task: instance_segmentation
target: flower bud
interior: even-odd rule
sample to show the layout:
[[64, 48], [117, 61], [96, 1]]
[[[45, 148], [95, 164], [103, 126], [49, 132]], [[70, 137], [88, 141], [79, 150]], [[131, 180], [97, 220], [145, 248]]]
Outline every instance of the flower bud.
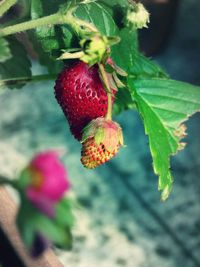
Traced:
[[131, 6], [127, 13], [127, 15], [126, 19], [128, 26], [129, 26], [135, 29], [140, 29], [144, 27], [147, 28], [147, 23], [149, 23], [149, 12], [147, 11], [142, 3], [134, 3], [133, 6]]
[[66, 171], [63, 165], [59, 159], [58, 153], [54, 151], [48, 151], [39, 154], [34, 157], [30, 163], [26, 170], [29, 176], [29, 183], [26, 189], [26, 195], [29, 200], [39, 209], [44, 213], [50, 217], [54, 215], [54, 206], [63, 196], [65, 192], [69, 189], [70, 185]]
[[89, 65], [93, 65], [96, 63], [101, 61], [106, 54], [107, 49], [108, 45], [108, 41], [106, 37], [105, 36], [101, 36], [97, 34], [93, 34], [87, 38], [81, 40], [80, 44], [82, 48], [84, 53], [82, 57], [80, 58], [81, 60]]

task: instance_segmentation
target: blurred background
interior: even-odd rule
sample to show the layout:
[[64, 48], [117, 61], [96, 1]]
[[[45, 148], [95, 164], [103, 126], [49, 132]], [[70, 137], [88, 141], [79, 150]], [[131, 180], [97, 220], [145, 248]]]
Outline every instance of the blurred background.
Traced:
[[[80, 145], [70, 134], [66, 120], [54, 97], [53, 88], [54, 82], [45, 82], [26, 85], [22, 90], [4, 91], [0, 92], [0, 166], [1, 174], [11, 177], [24, 165], [33, 154], [41, 150], [52, 148], [61, 148], [67, 151], [64, 158], [71, 180], [75, 194], [82, 207], [77, 213], [77, 223], [74, 228], [74, 246], [72, 251], [68, 252], [56, 251], [59, 258], [66, 267], [115, 267], [119, 266], [136, 267], [200, 267], [200, 138], [200, 114], [193, 116], [187, 124], [188, 128], [187, 148], [172, 159], [172, 169], [175, 181], [172, 194], [166, 202], [160, 203], [160, 195], [157, 189], [157, 178], [153, 173], [151, 157], [149, 151], [148, 140], [144, 133], [143, 125], [137, 113], [133, 111], [122, 112], [116, 119], [123, 127], [126, 147], [121, 150], [118, 156], [109, 163], [94, 170], [85, 170], [80, 163]], [[150, 10], [152, 22], [149, 29], [140, 32], [140, 41], [143, 52], [155, 60], [170, 74], [172, 78], [200, 85], [200, 0], [195, 0], [167, 1], [169, 0], [151, 1], [143, 1]], [[33, 62], [33, 68], [34, 74], [45, 73], [44, 68]]]

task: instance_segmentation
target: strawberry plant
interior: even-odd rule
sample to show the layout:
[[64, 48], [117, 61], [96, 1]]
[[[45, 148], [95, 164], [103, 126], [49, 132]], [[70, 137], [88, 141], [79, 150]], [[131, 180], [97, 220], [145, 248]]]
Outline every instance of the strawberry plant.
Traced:
[[[137, 31], [142, 28], [148, 26], [149, 20], [149, 13], [139, 1], [117, 0], [106, 1], [102, 0], [59, 0], [55, 1], [33, 0], [23, 1], [19, 1], [25, 11], [16, 21], [7, 21], [0, 26], [0, 88], [19, 89], [27, 83], [51, 79], [56, 80], [54, 90], [55, 96], [63, 111], [68, 121], [72, 135], [82, 143], [81, 161], [86, 168], [94, 168], [104, 163], [116, 155], [123, 144], [123, 139], [121, 127], [117, 123], [112, 121], [112, 113], [118, 114], [128, 109], [132, 109], [139, 113], [144, 125], [145, 132], [148, 136], [154, 171], [158, 176], [158, 189], [162, 191], [161, 199], [166, 201], [172, 189], [173, 178], [170, 168], [170, 158], [186, 146], [182, 141], [186, 134], [184, 122], [192, 115], [200, 110], [200, 87], [179, 81], [172, 80], [166, 72], [154, 62], [143, 55], [139, 50]], [[29, 44], [37, 55], [39, 63], [47, 68], [49, 74], [31, 75], [31, 62], [25, 48], [27, 44], [19, 37], [18, 32], [24, 32]], [[5, 16], [6, 12], [18, 1], [15, 0], [2, 0], [0, 4], [0, 16]]]

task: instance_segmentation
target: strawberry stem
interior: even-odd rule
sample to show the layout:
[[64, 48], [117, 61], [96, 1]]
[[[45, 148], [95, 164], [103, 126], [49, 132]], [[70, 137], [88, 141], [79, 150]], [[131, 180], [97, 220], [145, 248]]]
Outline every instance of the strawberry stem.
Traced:
[[107, 112], [105, 118], [109, 120], [112, 120], [112, 94], [108, 79], [105, 69], [103, 64], [100, 63], [98, 64], [99, 68], [100, 76], [105, 87], [105, 89], [107, 93], [107, 102], [108, 100]]
[[4, 13], [10, 9], [10, 7], [12, 7], [15, 3], [16, 5], [17, 0], [2, 0], [0, 3], [0, 17], [3, 16]]
[[[17, 24], [12, 26], [8, 26], [2, 29], [0, 29], [0, 36], [7, 36], [15, 33], [32, 29], [42, 26], [49, 25], [61, 24], [63, 23], [63, 19], [61, 15], [58, 13], [51, 15], [40, 18], [33, 20], [28, 21]], [[66, 19], [65, 22], [66, 24]]]
[[97, 28], [90, 23], [83, 20], [77, 18], [73, 16], [72, 11], [73, 13], [74, 9], [69, 9], [64, 12], [62, 12], [58, 11], [58, 12], [51, 15], [46, 16], [28, 21], [16, 24], [17, 25], [8, 26], [0, 29], [0, 37], [2, 36], [6, 36], [20, 32], [32, 29], [34, 29], [41, 26], [49, 26], [66, 24], [71, 26], [76, 32], [79, 36], [85, 33], [84, 27], [87, 31], [98, 32]]
[[22, 77], [12, 78], [4, 79], [0, 80], [0, 90], [1, 88], [2, 87], [12, 85], [25, 84], [27, 82], [38, 82], [50, 80], [55, 80], [58, 74], [40, 74], [42, 75], [37, 75], [29, 77]]

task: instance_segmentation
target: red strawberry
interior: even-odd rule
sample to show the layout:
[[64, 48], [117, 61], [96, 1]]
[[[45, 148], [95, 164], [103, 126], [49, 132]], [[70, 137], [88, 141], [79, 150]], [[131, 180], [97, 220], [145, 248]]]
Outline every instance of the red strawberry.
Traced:
[[121, 128], [116, 122], [102, 118], [98, 118], [93, 120], [88, 124], [84, 130], [82, 145], [81, 160], [82, 164], [87, 168], [91, 169], [96, 167], [108, 161], [116, 155], [119, 149], [123, 144], [123, 136]]
[[[99, 117], [105, 117], [107, 110], [107, 95], [105, 91], [101, 80], [99, 76], [98, 69], [97, 65], [90, 67], [85, 63], [81, 61], [77, 61], [76, 63], [65, 69], [61, 72], [56, 81], [55, 88], [55, 96], [63, 111], [68, 120], [70, 127], [72, 133], [76, 139], [81, 140], [82, 136], [82, 131], [85, 126], [92, 120]], [[114, 95], [116, 91], [112, 89], [113, 97], [114, 101]]]

